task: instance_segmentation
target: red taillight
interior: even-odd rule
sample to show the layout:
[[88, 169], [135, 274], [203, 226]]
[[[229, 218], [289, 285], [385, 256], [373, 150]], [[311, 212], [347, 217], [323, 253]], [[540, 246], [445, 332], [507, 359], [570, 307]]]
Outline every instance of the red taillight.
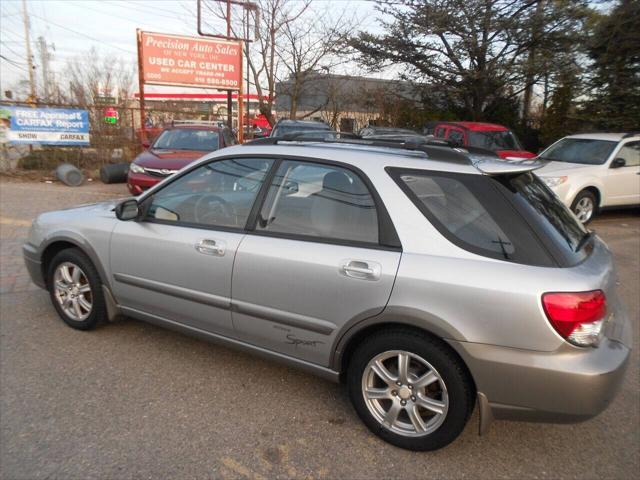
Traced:
[[604, 293], [600, 290], [585, 292], [568, 292], [546, 293], [542, 296], [543, 307], [550, 322], [556, 331], [564, 338], [577, 345], [584, 346], [597, 343], [604, 318], [606, 314], [606, 298]]

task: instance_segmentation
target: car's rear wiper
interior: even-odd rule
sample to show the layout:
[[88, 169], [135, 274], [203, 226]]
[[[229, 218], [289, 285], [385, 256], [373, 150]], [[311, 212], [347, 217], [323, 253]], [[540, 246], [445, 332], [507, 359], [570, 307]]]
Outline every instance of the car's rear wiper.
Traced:
[[593, 236], [595, 232], [590, 230], [583, 235], [583, 236], [578, 243], [575, 249], [575, 253], [576, 252], [580, 251], [582, 247], [584, 247]]

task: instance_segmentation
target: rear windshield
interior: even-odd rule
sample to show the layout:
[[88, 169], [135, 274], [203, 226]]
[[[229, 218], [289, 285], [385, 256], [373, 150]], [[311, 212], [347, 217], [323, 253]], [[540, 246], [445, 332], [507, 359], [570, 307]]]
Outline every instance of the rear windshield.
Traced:
[[391, 175], [422, 212], [441, 233], [455, 244], [469, 251], [485, 256], [518, 263], [542, 266], [571, 266], [582, 260], [586, 254], [584, 238], [587, 232], [569, 211], [541, 181], [532, 173], [492, 177], [481, 175], [459, 174], [418, 170], [390, 169]]
[[614, 141], [599, 140], [576, 138], [565, 138], [554, 144], [540, 154], [539, 158], [544, 160], [593, 165], [604, 164], [618, 143]]

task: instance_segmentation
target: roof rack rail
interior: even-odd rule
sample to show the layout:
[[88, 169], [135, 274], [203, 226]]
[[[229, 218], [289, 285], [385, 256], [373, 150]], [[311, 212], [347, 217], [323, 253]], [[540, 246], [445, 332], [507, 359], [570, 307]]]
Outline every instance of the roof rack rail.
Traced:
[[398, 139], [370, 140], [351, 134], [354, 138], [339, 138], [329, 139], [321, 137], [315, 138], [303, 137], [304, 132], [298, 132], [278, 137], [270, 137], [259, 139], [244, 143], [243, 145], [277, 145], [283, 142], [301, 142], [335, 144], [347, 144], [367, 146], [393, 148], [411, 151], [420, 151], [429, 155], [437, 156], [444, 160], [460, 163], [469, 164], [470, 160], [464, 153], [469, 153], [500, 158], [495, 152], [477, 147], [459, 147], [441, 139], [417, 140], [402, 140]]
[[635, 132], [631, 131], [633, 132], [628, 132], [623, 135], [622, 138], [627, 138], [635, 136], [639, 136], [640, 135], [640, 131]]

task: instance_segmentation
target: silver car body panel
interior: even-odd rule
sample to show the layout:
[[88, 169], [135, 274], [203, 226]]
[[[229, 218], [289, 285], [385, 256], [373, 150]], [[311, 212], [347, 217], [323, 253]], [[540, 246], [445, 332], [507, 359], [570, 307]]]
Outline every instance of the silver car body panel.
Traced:
[[[243, 156], [302, 158], [342, 162], [361, 170], [373, 184], [387, 210], [402, 245], [401, 249], [369, 248], [331, 242], [278, 238], [251, 232], [233, 232], [144, 222], [120, 222], [114, 217], [113, 202], [42, 214], [34, 222], [24, 256], [35, 282], [44, 285], [40, 266], [45, 249], [57, 241], [70, 242], [85, 251], [96, 265], [119, 310], [128, 315], [215, 341], [221, 341], [310, 370], [337, 381], [351, 340], [371, 326], [393, 323], [418, 327], [446, 341], [465, 362], [484, 401], [484, 409], [491, 409], [498, 418], [571, 420], [597, 414], [612, 396], [628, 359], [630, 331], [628, 317], [615, 292], [615, 272], [610, 251], [598, 238], [588, 259], [570, 268], [533, 267], [480, 256], [453, 244], [430, 223], [384, 169], [390, 167], [483, 175], [474, 165], [433, 160], [421, 152], [405, 152], [383, 147], [303, 144], [287, 144], [230, 147], [207, 156], [182, 170], [177, 176], [209, 160]], [[602, 289], [606, 292], [609, 315], [602, 344], [596, 348], [571, 347], [551, 327], [540, 304], [543, 291], [584, 291]], [[348, 277], [340, 269], [346, 260], [364, 261], [380, 269], [376, 281]], [[213, 240], [224, 245], [224, 255], [205, 255], [195, 249], [201, 240]], [[552, 405], [547, 399], [556, 387], [562, 394], [574, 387], [591, 398], [576, 406], [576, 395], [556, 396]], [[169, 177], [140, 196], [141, 202], [176, 177]]]

